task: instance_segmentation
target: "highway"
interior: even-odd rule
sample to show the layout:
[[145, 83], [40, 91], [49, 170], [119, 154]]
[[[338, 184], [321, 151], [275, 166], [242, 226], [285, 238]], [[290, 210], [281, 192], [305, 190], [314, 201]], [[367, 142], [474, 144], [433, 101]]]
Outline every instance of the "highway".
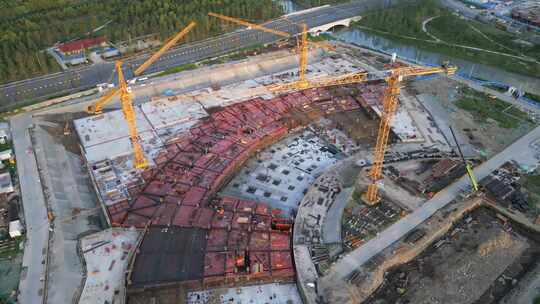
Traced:
[[[363, 245], [348, 254], [334, 264], [329, 270], [327, 275], [321, 279], [329, 286], [336, 280], [341, 280], [345, 278], [356, 269], [378, 254], [386, 248], [402, 238], [431, 216], [437, 211], [444, 207], [457, 197], [460, 192], [470, 184], [467, 175], [463, 177], [443, 190], [438, 193], [419, 208], [394, 224]], [[535, 144], [540, 138], [540, 126], [536, 128], [490, 159], [474, 169], [476, 177], [480, 180], [489, 175], [492, 171], [496, 169], [506, 162], [513, 159], [523, 165], [532, 166], [536, 165], [539, 161], [536, 157], [540, 152]]]
[[[23, 102], [77, 92], [94, 87], [98, 84], [112, 81], [113, 62], [102, 63], [6, 84], [0, 86], [0, 111]], [[245, 29], [171, 49], [155, 63], [146, 70], [145, 75], [157, 72], [173, 67], [219, 56], [254, 45], [274, 42], [283, 38], [272, 34], [249, 29]], [[300, 28], [297, 24], [306, 23], [310, 28], [357, 16], [367, 10], [390, 6], [398, 2], [403, 2], [408, 0], [362, 0], [339, 5], [329, 6], [290, 14], [265, 24], [265, 26], [274, 29], [288, 32], [294, 35], [299, 33]], [[141, 64], [149, 55], [143, 55], [126, 60], [125, 73], [127, 78], [131, 77], [133, 68]]]

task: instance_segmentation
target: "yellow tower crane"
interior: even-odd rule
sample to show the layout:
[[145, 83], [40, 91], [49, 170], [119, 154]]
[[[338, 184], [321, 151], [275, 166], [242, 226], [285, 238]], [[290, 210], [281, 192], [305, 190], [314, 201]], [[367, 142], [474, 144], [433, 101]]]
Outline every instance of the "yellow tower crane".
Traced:
[[168, 50], [173, 46], [181, 39], [186, 35], [196, 26], [196, 22], [189, 22], [191, 23], [167, 42], [156, 52], [147, 60], [134, 71], [134, 75], [137, 76], [141, 75], [146, 69], [156, 61]]
[[[389, 75], [385, 79], [388, 85], [384, 95], [383, 104], [383, 108], [374, 155], [373, 165], [369, 173], [371, 182], [363, 198], [369, 205], [373, 205], [380, 201], [377, 184], [382, 177], [382, 168], [389, 137], [392, 119], [397, 109], [401, 83], [404, 78], [414, 76], [429, 75], [441, 73], [452, 75], [456, 72], [457, 68], [445, 65], [439, 68], [417, 67], [403, 67], [395, 68], [389, 71]], [[291, 83], [270, 85], [266, 88], [274, 93], [279, 94], [291, 91], [313, 88], [364, 82], [368, 80], [368, 73], [364, 72], [351, 73], [337, 77], [333, 76], [307, 80], [305, 74], [308, 58], [307, 25], [303, 24], [301, 34], [302, 38], [299, 47], [300, 62], [299, 73], [299, 80]], [[267, 28], [261, 25], [254, 24], [237, 18], [230, 17], [215, 13], [209, 13], [209, 15], [220, 19], [284, 37], [293, 37], [289, 33]], [[319, 44], [313, 43], [317, 46], [327, 48]]]
[[450, 126], [450, 130], [460, 156], [465, 166], [467, 174], [471, 183], [471, 187], [474, 192], [477, 192], [479, 189], [479, 185], [476, 176], [475, 176], [472, 164], [468, 161], [465, 158], [454, 132], [453, 128]]
[[368, 186], [367, 192], [363, 194], [363, 200], [369, 205], [375, 205], [380, 201], [380, 197], [378, 193], [378, 183], [382, 177], [382, 170], [384, 161], [384, 157], [387, 147], [391, 127], [391, 123], [398, 106], [398, 98], [401, 88], [400, 86], [403, 79], [407, 77], [444, 73], [448, 75], [452, 75], [456, 73], [457, 68], [446, 65], [441, 66], [443, 67], [437, 68], [409, 67], [403, 67], [392, 69], [386, 79], [388, 85], [385, 91], [383, 99], [383, 107], [376, 145], [374, 151], [373, 164], [369, 173], [369, 177], [371, 182]]
[[128, 87], [125, 79], [123, 74], [122, 67], [123, 62], [119, 60], [115, 63], [116, 70], [118, 77], [119, 86], [118, 90], [120, 95], [120, 99], [123, 113], [128, 126], [129, 132], [129, 136], [133, 147], [134, 155], [134, 162], [135, 168], [139, 169], [143, 169], [148, 166], [148, 162], [144, 155], [141, 145], [139, 141], [139, 137], [136, 125], [136, 120], [135, 113], [130, 92], [128, 91]]
[[[173, 46], [196, 26], [196, 22], [191, 22], [188, 26], [178, 33], [167, 42], [155, 53], [134, 71], [134, 75], [137, 76], [141, 75], [147, 68], [155, 62], [167, 51]], [[98, 114], [102, 113], [103, 107], [108, 103], [120, 92], [120, 88], [116, 88], [110, 90], [107, 94], [103, 95], [95, 104], [88, 107], [87, 112], [93, 114]]]
[[[301, 39], [298, 46], [299, 62], [299, 78], [297, 81], [287, 84], [293, 90], [299, 90], [309, 88], [310, 84], [305, 75], [307, 69], [309, 44], [313, 44], [315, 46], [326, 49], [331, 49], [326, 45], [308, 41], [308, 26], [304, 23], [300, 25], [301, 27]], [[211, 12], [207, 15], [226, 21], [245, 26], [249, 28], [277, 35], [282, 37], [289, 38], [293, 36], [286, 32], [273, 29], [236, 18], [227, 16], [220, 14]]]

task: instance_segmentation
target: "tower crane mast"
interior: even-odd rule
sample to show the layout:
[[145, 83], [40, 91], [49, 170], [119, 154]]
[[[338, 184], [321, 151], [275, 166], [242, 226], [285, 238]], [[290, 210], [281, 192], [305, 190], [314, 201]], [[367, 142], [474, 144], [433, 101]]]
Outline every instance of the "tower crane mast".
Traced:
[[398, 99], [403, 79], [408, 77], [444, 73], [448, 75], [454, 75], [457, 69], [447, 65], [437, 68], [409, 67], [397, 68], [390, 70], [389, 74], [386, 78], [387, 86], [383, 99], [383, 109], [379, 126], [378, 135], [373, 157], [373, 164], [369, 172], [368, 176], [371, 181], [368, 187], [367, 192], [363, 194], [362, 199], [369, 205], [375, 205], [380, 201], [380, 197], [378, 193], [378, 184], [382, 177], [382, 170], [384, 161], [384, 157], [388, 144], [388, 139], [390, 134], [391, 124], [399, 103]]
[[471, 187], [475, 192], [479, 190], [479, 187], [476, 176], [475, 176], [473, 168], [470, 162], [466, 160], [464, 156], [460, 146], [455, 135], [453, 128], [450, 125], [450, 130], [457, 147], [460, 156], [465, 166], [467, 174], [471, 183]]
[[[134, 156], [134, 167], [137, 169], [143, 169], [147, 167], [149, 163], [145, 156], [139, 140], [139, 136], [136, 124], [136, 120], [135, 111], [133, 105], [131, 93], [129, 92], [127, 83], [125, 79], [122, 67], [123, 62], [120, 60], [115, 63], [115, 68], [118, 78], [118, 88], [111, 90], [97, 101], [94, 105], [88, 108], [88, 112], [95, 114], [101, 113], [103, 108], [114, 96], [119, 95], [123, 114], [126, 122], [128, 126], [129, 136], [133, 148]], [[192, 22], [190, 24], [171, 39], [167, 43], [135, 70], [134, 74], [137, 76], [141, 74], [152, 64], [159, 59], [162, 55], [195, 27], [196, 23]]]
[[136, 125], [136, 118], [131, 96], [125, 79], [123, 74], [122, 67], [123, 62], [119, 60], [115, 64], [116, 69], [118, 77], [120, 99], [123, 113], [128, 127], [130, 140], [133, 146], [134, 156], [135, 168], [139, 169], [143, 169], [148, 166], [148, 162], [145, 157], [141, 145], [139, 141], [139, 137]]
[[[304, 23], [298, 24], [301, 28], [301, 40], [298, 46], [299, 62], [299, 80], [285, 85], [289, 88], [296, 90], [305, 89], [310, 87], [310, 83], [305, 76], [308, 62], [309, 52], [309, 44], [313, 44], [314, 46], [326, 49], [330, 48], [323, 44], [308, 41], [308, 29], [307, 24]], [[286, 32], [269, 28], [240, 19], [223, 15], [222, 14], [210, 12], [208, 15], [226, 21], [238, 24], [253, 29], [258, 30], [287, 38], [293, 37], [294, 36]]]
[[183, 30], [179, 32], [167, 42], [156, 52], [148, 59], [142, 64], [134, 71], [134, 75], [137, 76], [141, 75], [145, 70], [155, 62], [168, 50], [173, 46], [181, 39], [186, 35], [196, 26], [196, 22], [190, 22]]
[[[398, 106], [398, 97], [401, 89], [400, 84], [405, 77], [428, 75], [443, 73], [450, 75], [454, 74], [457, 69], [446, 64], [439, 68], [414, 67], [401, 67], [395, 68], [389, 71], [385, 78], [388, 85], [385, 91], [383, 101], [383, 107], [376, 145], [374, 153], [373, 165], [369, 173], [370, 182], [367, 192], [363, 195], [363, 199], [370, 205], [376, 204], [380, 200], [377, 184], [382, 177], [382, 168], [384, 160], [384, 155], [387, 148], [389, 135], [390, 135], [391, 123]], [[305, 75], [307, 66], [308, 56], [307, 25], [302, 23], [301, 42], [299, 45], [299, 80], [291, 83], [272, 85], [266, 87], [271, 92], [278, 94], [290, 91], [313, 88], [364, 82], [368, 80], [368, 74], [364, 72], [353, 73], [346, 75], [335, 77], [329, 77], [312, 80], [306, 80]], [[227, 21], [284, 37], [293, 37], [288, 33], [284, 32], [248, 22], [247, 21], [215, 13], [209, 13], [208, 15]]]
[[302, 24], [302, 29], [300, 46], [299, 53], [300, 57], [299, 64], [300, 68], [299, 69], [299, 79], [297, 82], [297, 86], [300, 88], [305, 87], [309, 85], [307, 81], [305, 76], [308, 62], [308, 41], [307, 39], [308, 31], [306, 23]]
[[[166, 43], [155, 53], [142, 64], [134, 71], [135, 76], [141, 75], [148, 67], [154, 63], [167, 51], [173, 46], [196, 26], [196, 22], [191, 22], [188, 26], [178, 33]], [[104, 95], [94, 104], [88, 107], [87, 112], [91, 114], [98, 114], [102, 113], [103, 107], [107, 104], [120, 92], [120, 88], [112, 88], [108, 93]]]

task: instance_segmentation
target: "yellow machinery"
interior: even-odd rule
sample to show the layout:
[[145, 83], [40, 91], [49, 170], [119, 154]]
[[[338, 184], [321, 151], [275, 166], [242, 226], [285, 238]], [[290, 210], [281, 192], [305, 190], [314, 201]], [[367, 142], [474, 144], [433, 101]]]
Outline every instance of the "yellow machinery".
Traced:
[[[137, 169], [143, 169], [148, 166], [148, 162], [144, 155], [143, 150], [139, 141], [139, 137], [136, 125], [136, 120], [135, 113], [132, 101], [132, 97], [129, 91], [122, 69], [122, 61], [117, 61], [115, 67], [118, 77], [118, 88], [112, 90], [102, 97], [92, 106], [88, 108], [88, 112], [95, 114], [101, 113], [104, 106], [115, 96], [119, 93], [123, 113], [129, 130], [129, 136], [133, 147], [134, 155], [134, 167]], [[141, 74], [162, 55], [188, 33], [196, 24], [192, 21], [189, 25], [171, 39], [161, 48], [133, 72], [137, 76]]]
[[148, 162], [145, 157], [140, 143], [137, 129], [136, 124], [136, 120], [135, 113], [130, 92], [128, 91], [128, 87], [122, 71], [122, 61], [117, 61], [115, 65], [118, 78], [119, 91], [121, 104], [123, 113], [128, 126], [130, 139], [133, 147], [134, 155], [134, 164], [135, 168], [139, 169], [143, 169], [148, 166]]
[[[384, 160], [384, 155], [387, 147], [391, 124], [392, 119], [397, 109], [398, 103], [398, 98], [401, 88], [400, 86], [403, 79], [407, 77], [437, 74], [442, 73], [449, 75], [454, 75], [458, 68], [446, 64], [441, 67], [434, 68], [422, 67], [403, 67], [395, 68], [389, 71], [389, 75], [385, 78], [387, 85], [383, 99], [383, 110], [379, 127], [377, 141], [374, 153], [373, 165], [369, 173], [369, 177], [371, 181], [367, 191], [363, 196], [363, 200], [369, 205], [373, 205], [380, 201], [377, 184], [382, 177], [382, 168]], [[368, 73], [364, 72], [359, 72], [336, 77], [332, 76], [318, 79], [310, 79], [302, 89], [359, 83], [364, 82], [368, 80]], [[290, 91], [297, 90], [298, 86], [294, 83], [286, 84], [273, 85], [266, 87], [271, 91], [275, 93], [284, 93]]]
[[[308, 62], [308, 43], [325, 49], [329, 49], [329, 47], [323, 44], [308, 41], [308, 29], [306, 24], [301, 24], [302, 29], [301, 36], [301, 40], [298, 46], [299, 60], [299, 80], [291, 83], [287, 84], [287, 88], [292, 88], [289, 90], [298, 90], [310, 88], [310, 82], [305, 78], [305, 74]], [[281, 31], [268, 28], [261, 25], [251, 23], [244, 20], [210, 12], [208, 15], [227, 21], [265, 32], [288, 38], [292, 37], [292, 35], [286, 32]], [[278, 86], [273, 86], [274, 90], [272, 91], [278, 93], [286, 90], [284, 89], [278, 90]]]
[[252, 29], [254, 29], [274, 34], [279, 36], [286, 37], [292, 37], [289, 33], [264, 27], [264, 26], [256, 24], [251, 23], [237, 18], [227, 16], [217, 13], [209, 12], [208, 15], [214, 17], [227, 21], [248, 27]]
[[333, 86], [338, 85], [343, 85], [355, 83], [359, 83], [367, 81], [368, 73], [366, 72], [359, 72], [355, 73], [352, 73], [339, 76], [331, 76], [312, 79], [305, 82], [303, 86], [299, 86], [296, 82], [281, 84], [276, 84], [265, 86], [268, 90], [275, 94], [281, 94], [301, 89], [309, 89], [313, 88]]
[[[442, 73], [449, 75], [453, 75], [457, 69], [446, 64], [441, 67], [436, 68], [416, 67], [400, 67], [390, 70], [389, 74], [386, 78], [388, 85], [384, 95], [383, 104], [383, 111], [379, 128], [377, 141], [374, 153], [373, 165], [369, 173], [371, 182], [363, 198], [369, 205], [373, 205], [380, 201], [377, 184], [382, 177], [382, 168], [384, 160], [384, 156], [387, 146], [391, 127], [390, 124], [398, 106], [398, 97], [401, 89], [400, 84], [405, 77], [428, 75]], [[364, 82], [368, 80], [368, 74], [365, 72], [354, 73], [336, 77], [331, 77], [309, 80], [305, 80], [305, 73], [307, 65], [308, 57], [307, 25], [302, 24], [302, 38], [299, 47], [300, 60], [299, 75], [299, 80], [293, 83], [273, 85], [266, 87], [271, 91], [278, 94], [296, 90]], [[209, 13], [209, 15], [220, 19], [284, 37], [291, 37], [291, 35], [285, 32], [267, 28], [261, 25], [254, 24], [237, 18], [230, 17], [215, 13]]]
[[[168, 50], [196, 26], [196, 22], [191, 22], [188, 26], [178, 33], [166, 43], [155, 53], [147, 60], [137, 68], [134, 72], [135, 76], [141, 75], [148, 67], [156, 61]], [[120, 92], [120, 88], [116, 88], [111, 90], [106, 94], [99, 99], [94, 105], [88, 107], [87, 112], [93, 114], [98, 114], [102, 113], [103, 107], [108, 103]]]
[[[293, 82], [284, 84], [276, 84], [267, 86], [266, 88], [273, 93], [280, 94], [292, 91], [312, 88], [332, 86], [335, 85], [342, 85], [354, 83], [363, 82], [367, 80], [367, 73], [363, 72], [347, 74], [342, 76], [334, 77], [327, 77], [307, 80], [305, 76], [308, 62], [308, 47], [310, 43], [317, 47], [329, 50], [333, 49], [329, 46], [321, 43], [312, 42], [308, 41], [308, 29], [306, 24], [302, 24], [301, 40], [298, 46], [299, 60], [299, 79]], [[236, 18], [231, 17], [216, 13], [209, 12], [208, 15], [227, 21], [248, 27], [254, 29], [274, 34], [278, 36], [290, 38], [293, 37], [289, 33], [264, 27], [264, 26], [252, 23]]]
[[466, 160], [463, 154], [460, 146], [455, 135], [452, 127], [450, 127], [450, 130], [457, 147], [458, 151], [463, 162], [465, 166], [467, 174], [471, 182], [471, 186], [474, 191], [475, 192], [479, 190], [479, 186], [475, 174], [474, 176], [474, 171], [471, 163]]
[[301, 89], [309, 85], [305, 77], [308, 61], [308, 42], [307, 38], [308, 32], [306, 24], [302, 24], [302, 29], [301, 40], [299, 48], [299, 53], [300, 57], [299, 64], [299, 79], [296, 83], [297, 87]]
[[400, 86], [403, 79], [407, 77], [444, 73], [448, 75], [454, 75], [457, 69], [448, 65], [444, 65], [439, 68], [405, 67], [392, 69], [386, 79], [388, 85], [385, 91], [383, 99], [383, 110], [379, 127], [377, 140], [374, 152], [373, 164], [369, 173], [369, 177], [371, 182], [368, 186], [368, 190], [363, 196], [363, 200], [369, 205], [376, 205], [380, 200], [378, 193], [378, 186], [377, 184], [382, 177], [382, 170], [385, 152], [387, 148], [391, 125], [390, 125], [398, 106], [398, 98], [401, 88]]
[[134, 75], [137, 76], [141, 75], [146, 69], [156, 61], [168, 50], [178, 42], [182, 38], [186, 35], [196, 26], [196, 22], [190, 22], [190, 24], [172, 38], [166, 43], [155, 53], [147, 60], [134, 71]]

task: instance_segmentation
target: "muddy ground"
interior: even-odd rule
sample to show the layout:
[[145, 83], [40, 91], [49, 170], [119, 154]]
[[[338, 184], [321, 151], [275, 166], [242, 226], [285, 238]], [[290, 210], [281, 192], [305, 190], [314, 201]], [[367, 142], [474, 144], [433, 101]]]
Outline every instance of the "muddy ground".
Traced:
[[376, 141], [379, 122], [379, 120], [372, 119], [365, 113], [363, 109], [347, 112], [340, 112], [330, 115], [328, 118], [336, 124], [338, 129], [342, 130], [350, 138], [356, 143], [366, 145], [374, 145]]
[[527, 233], [520, 228], [509, 223], [505, 224], [495, 216], [494, 212], [484, 208], [480, 208], [464, 218], [443, 238], [410, 263], [398, 267], [388, 273], [385, 282], [367, 302], [374, 304], [399, 303], [459, 304], [476, 303], [496, 303], [509, 292], [527, 272], [537, 264], [540, 253], [540, 244], [537, 236]]
[[505, 147], [525, 134], [534, 126], [530, 123], [524, 122], [515, 128], [506, 128], [500, 127], [498, 123], [492, 120], [480, 123], [476, 120], [472, 114], [456, 106], [455, 102], [461, 97], [459, 90], [463, 85], [457, 82], [444, 77], [445, 78], [437, 78], [421, 81], [410, 82], [407, 86], [407, 91], [414, 94], [419, 93], [429, 94], [435, 96], [435, 100], [440, 104], [443, 116], [448, 117], [448, 123], [455, 129], [467, 136], [469, 143], [477, 149], [486, 153], [486, 156], [490, 156], [502, 151]]
[[42, 120], [46, 122], [50, 122], [53, 124], [47, 125], [42, 125], [42, 128], [46, 130], [56, 141], [64, 146], [66, 150], [77, 155], [81, 155], [79, 143], [79, 139], [77, 135], [72, 121], [80, 118], [85, 117], [89, 114], [82, 112], [65, 112], [67, 113], [55, 114], [46, 114], [41, 116]]

